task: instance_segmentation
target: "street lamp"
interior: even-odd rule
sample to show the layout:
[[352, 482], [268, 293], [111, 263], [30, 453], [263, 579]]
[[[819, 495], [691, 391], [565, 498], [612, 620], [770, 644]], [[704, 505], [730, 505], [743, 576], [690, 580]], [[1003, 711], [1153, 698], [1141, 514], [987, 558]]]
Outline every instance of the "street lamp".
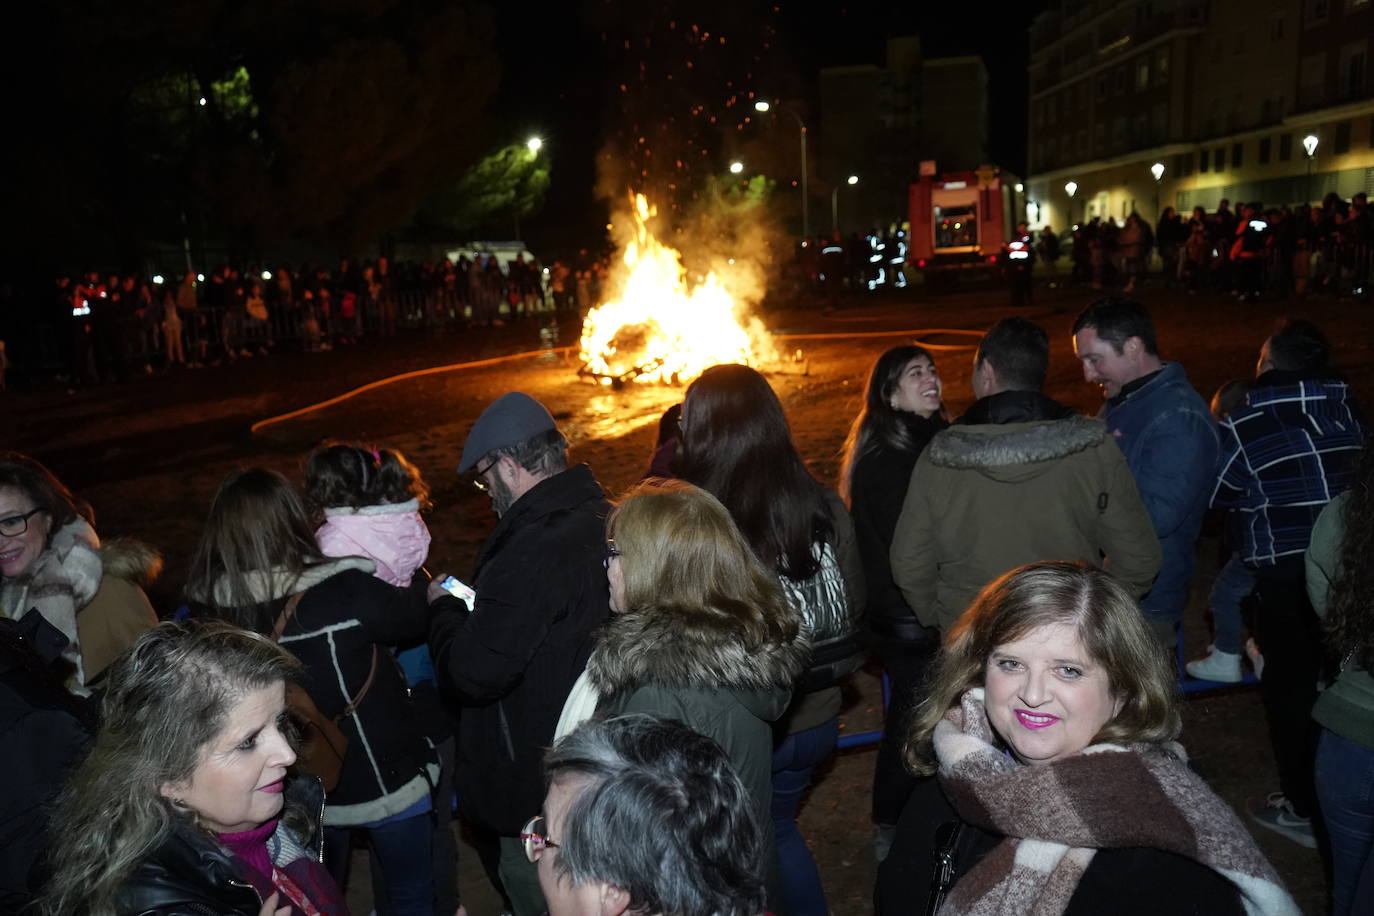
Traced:
[[1076, 181], [1070, 180], [1064, 186], [1064, 190], [1070, 199], [1070, 203], [1068, 208], [1070, 220], [1072, 217], [1072, 200], [1074, 197], [1078, 188], [1078, 185]]
[[1309, 203], [1312, 201], [1312, 170], [1315, 153], [1320, 139], [1314, 134], [1309, 134], [1302, 140], [1302, 144], [1306, 152], [1307, 158], [1307, 185], [1306, 196]]
[[536, 154], [539, 152], [542, 147], [542, 138], [535, 136], [528, 139], [526, 144], [527, 148], [531, 153]]
[[729, 166], [729, 171], [733, 174], [737, 175], [742, 173], [744, 169], [743, 163], [739, 161], [732, 161]]
[[1160, 162], [1156, 162], [1150, 166], [1150, 170], [1155, 180], [1154, 208], [1156, 219], [1158, 219], [1160, 212], [1160, 183], [1165, 170], [1164, 164]]
[[[800, 151], [803, 236], [809, 238], [809, 197], [807, 169], [807, 128], [803, 120], [796, 112], [789, 108], [784, 107], [780, 109], [795, 119], [798, 125], [800, 134]], [[761, 113], [767, 113], [771, 108], [770, 102], [759, 98], [754, 105], [755, 110]]]
[[[840, 185], [836, 184], [832, 190], [832, 226], [834, 231], [838, 232], [839, 228], [838, 223], [838, 213], [837, 204]], [[846, 184], [853, 186], [859, 182], [859, 177], [856, 175], [850, 175], [846, 180]]]

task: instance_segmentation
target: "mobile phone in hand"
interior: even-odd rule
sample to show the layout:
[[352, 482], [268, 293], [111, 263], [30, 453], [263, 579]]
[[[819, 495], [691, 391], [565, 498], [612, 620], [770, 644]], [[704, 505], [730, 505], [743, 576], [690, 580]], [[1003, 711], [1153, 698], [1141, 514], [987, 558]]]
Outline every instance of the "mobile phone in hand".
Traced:
[[475, 608], [475, 590], [450, 574], [439, 583], [440, 587], [467, 604], [469, 609]]

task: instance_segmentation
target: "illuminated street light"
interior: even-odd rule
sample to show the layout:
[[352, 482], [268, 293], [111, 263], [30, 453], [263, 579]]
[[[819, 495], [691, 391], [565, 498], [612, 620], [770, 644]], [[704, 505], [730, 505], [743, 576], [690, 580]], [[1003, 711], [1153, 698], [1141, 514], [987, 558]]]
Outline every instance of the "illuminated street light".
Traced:
[[729, 166], [729, 171], [733, 174], [737, 175], [742, 173], [744, 169], [743, 163], [739, 161], [732, 161]]
[[271, 271], [265, 270], [261, 272], [261, 276], [262, 280], [266, 281], [271, 280], [272, 276]]
[[[781, 110], [796, 120], [800, 133], [800, 152], [803, 236], [809, 238], [809, 198], [807, 166], [807, 126], [798, 113], [790, 108], [784, 106]], [[762, 99], [757, 99], [754, 104], [755, 110], [759, 112], [768, 112], [771, 108], [770, 103]]]
[[155, 284], [160, 285], [164, 283], [164, 277], [160, 274], [155, 274], [152, 279], [152, 282]]
[[1065, 184], [1064, 189], [1067, 194], [1070, 198], [1074, 197], [1078, 188], [1078, 184], [1074, 181], [1070, 181]]
[[196, 277], [198, 282], [205, 282], [205, 277], [203, 273], [197, 273]]
[[1312, 170], [1315, 153], [1320, 139], [1314, 134], [1310, 134], [1303, 138], [1302, 143], [1307, 155], [1307, 184], [1306, 195], [1309, 202], [1312, 200]]
[[542, 147], [542, 139], [536, 136], [530, 138], [527, 142], [526, 146], [531, 153], [537, 154]]
[[1157, 219], [1160, 214], [1160, 182], [1165, 171], [1165, 165], [1160, 162], [1156, 162], [1149, 168], [1155, 180], [1154, 203], [1154, 210]]
[[[834, 231], [839, 231], [838, 218], [838, 192], [840, 187], [837, 183], [832, 190], [832, 227]], [[845, 181], [850, 187], [858, 184], [859, 180], [859, 176], [850, 174]]]
[[1024, 186], [1022, 182], [1017, 182], [1014, 186], [1014, 190], [1018, 193], [1022, 193], [1024, 190]]
[[207, 98], [203, 96], [199, 98], [199, 105], [203, 107], [208, 104]]

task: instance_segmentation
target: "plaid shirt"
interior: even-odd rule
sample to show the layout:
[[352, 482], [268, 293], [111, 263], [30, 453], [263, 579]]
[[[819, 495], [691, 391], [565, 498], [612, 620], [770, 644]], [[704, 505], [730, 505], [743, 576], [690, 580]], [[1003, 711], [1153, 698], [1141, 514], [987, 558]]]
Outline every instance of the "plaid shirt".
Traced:
[[1210, 504], [1233, 509], [1238, 513], [1242, 560], [1250, 567], [1274, 566], [1283, 558], [1301, 554], [1307, 548], [1315, 520], [1324, 506], [1349, 485], [1365, 436], [1365, 428], [1354, 405], [1347, 384], [1335, 378], [1302, 378], [1299, 374], [1274, 370], [1261, 376], [1243, 405], [1223, 420], [1219, 474]]

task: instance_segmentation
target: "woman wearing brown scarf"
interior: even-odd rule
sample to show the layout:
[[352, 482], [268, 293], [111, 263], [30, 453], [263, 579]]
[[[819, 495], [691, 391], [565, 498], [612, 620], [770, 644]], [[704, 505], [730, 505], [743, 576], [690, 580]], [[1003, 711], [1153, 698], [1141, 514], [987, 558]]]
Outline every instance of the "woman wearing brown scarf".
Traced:
[[903, 814], [891, 852], [878, 872], [877, 913], [985, 914], [1194, 913], [1298, 914], [1297, 907], [1234, 813], [1187, 767], [1185, 751], [1174, 741], [1180, 729], [1171, 668], [1153, 643], [1131, 594], [1105, 572], [1077, 564], [1054, 562], [1022, 566], [987, 585], [948, 633], [928, 695], [917, 714], [907, 749], [909, 764], [920, 775], [939, 774], [918, 787]]

